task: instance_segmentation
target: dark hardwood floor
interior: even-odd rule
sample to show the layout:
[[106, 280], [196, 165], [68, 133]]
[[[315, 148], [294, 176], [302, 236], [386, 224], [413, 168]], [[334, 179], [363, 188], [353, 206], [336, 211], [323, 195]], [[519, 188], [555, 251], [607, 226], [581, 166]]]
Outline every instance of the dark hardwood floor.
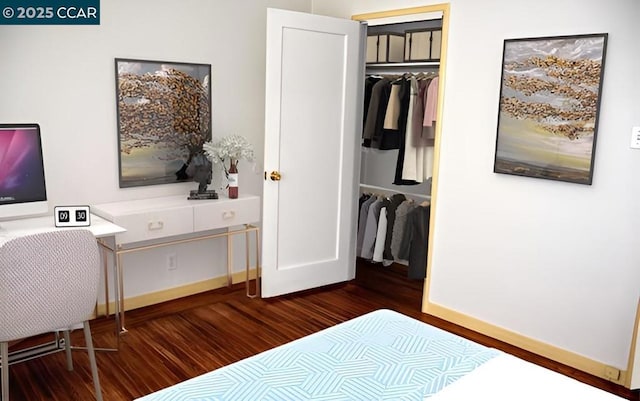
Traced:
[[[637, 395], [622, 387], [493, 340], [473, 332], [421, 313], [422, 282], [406, 280], [406, 271], [401, 268], [359, 263], [355, 281], [272, 299], [250, 299], [245, 296], [243, 285], [238, 285], [128, 312], [126, 321], [129, 332], [121, 337], [119, 352], [97, 352], [97, 361], [105, 401], [128, 401], [355, 317], [380, 308], [392, 309], [479, 342], [514, 354], [520, 357], [558, 371], [631, 400], [638, 400]], [[10, 392], [12, 401], [85, 401], [94, 399], [92, 382], [86, 352], [74, 351], [75, 372], [66, 371], [64, 352], [10, 366]], [[115, 346], [114, 319], [99, 318], [91, 322], [95, 345], [99, 347]], [[80, 330], [73, 333], [73, 345], [82, 345], [82, 334]]]

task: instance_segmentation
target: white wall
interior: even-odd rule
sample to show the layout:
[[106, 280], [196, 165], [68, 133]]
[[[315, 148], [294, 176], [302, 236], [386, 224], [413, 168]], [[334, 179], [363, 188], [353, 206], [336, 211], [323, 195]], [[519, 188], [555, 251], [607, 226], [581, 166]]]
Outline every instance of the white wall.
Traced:
[[[261, 170], [263, 157], [266, 7], [310, 11], [310, 1], [288, 0], [184, 0], [179, 2], [166, 0], [110, 0], [101, 2], [101, 24], [97, 26], [0, 26], [0, 122], [39, 122], [42, 128], [47, 186], [50, 205], [89, 204], [181, 194], [198, 187], [196, 183], [176, 184], [120, 189], [118, 185], [118, 166], [114, 58], [119, 58], [206, 63], [212, 65], [212, 104], [213, 136], [222, 136], [233, 133], [243, 135], [253, 143], [257, 157], [255, 172], [247, 162], [240, 163], [240, 193], [262, 194]], [[226, 246], [222, 238], [207, 246], [192, 244], [125, 256], [125, 295], [132, 296], [223, 275], [226, 270]], [[177, 253], [178, 271], [166, 271], [166, 253]]]
[[[431, 302], [521, 334], [622, 369], [626, 367], [640, 285], [640, 209], [637, 205], [640, 195], [640, 150], [629, 149], [631, 126], [640, 124], [640, 54], [638, 50], [640, 3], [634, 0], [564, 0], [513, 1], [509, 0], [451, 0], [449, 48], [442, 127], [441, 157], [430, 295]], [[609, 32], [593, 182], [591, 186], [496, 174], [493, 169], [503, 39]], [[345, 17], [355, 14], [434, 4], [439, 1], [369, 1], [313, 0], [313, 13]]]

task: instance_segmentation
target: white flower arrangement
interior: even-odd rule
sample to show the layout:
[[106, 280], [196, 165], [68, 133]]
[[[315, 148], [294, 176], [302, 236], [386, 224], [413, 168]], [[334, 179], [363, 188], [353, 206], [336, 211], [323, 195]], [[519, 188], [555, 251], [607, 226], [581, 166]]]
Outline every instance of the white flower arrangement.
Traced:
[[203, 145], [203, 149], [206, 155], [213, 164], [220, 164], [227, 170], [225, 163], [228, 159], [231, 165], [236, 165], [239, 160], [244, 159], [250, 162], [254, 160], [254, 155], [253, 146], [243, 136], [237, 135], [229, 135], [218, 140], [206, 142]]
[[[218, 139], [213, 139], [203, 144], [203, 152], [212, 164], [214, 186], [220, 179], [228, 181], [230, 170], [237, 171], [237, 162], [242, 159], [252, 162], [254, 161], [254, 153], [253, 146], [249, 143], [247, 139], [239, 135], [231, 135]], [[224, 188], [225, 184], [221, 182], [220, 189]], [[226, 163], [228, 159], [228, 167]]]

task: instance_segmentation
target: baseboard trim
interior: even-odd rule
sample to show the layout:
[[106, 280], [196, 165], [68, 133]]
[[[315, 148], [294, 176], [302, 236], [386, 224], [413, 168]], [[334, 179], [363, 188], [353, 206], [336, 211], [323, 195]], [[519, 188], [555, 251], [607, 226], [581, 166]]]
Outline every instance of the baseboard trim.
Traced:
[[475, 331], [517, 347], [590, 374], [621, 385], [626, 385], [627, 371], [619, 370], [619, 377], [615, 379], [611, 378], [609, 373], [613, 368], [600, 362], [572, 352], [525, 336], [486, 322], [459, 312], [425, 300], [423, 307], [423, 312]]
[[[131, 297], [125, 298], [124, 307], [125, 311], [127, 311], [168, 301], [211, 290], [222, 288], [227, 285], [227, 275], [218, 277], [167, 289]], [[246, 274], [243, 270], [242, 272], [237, 272], [232, 275], [232, 284], [245, 282]], [[101, 316], [106, 314], [106, 305], [103, 303], [97, 305], [97, 315]], [[115, 308], [115, 302], [109, 302], [109, 311], [114, 314]], [[252, 268], [249, 273], [250, 279], [254, 279], [256, 270]]]

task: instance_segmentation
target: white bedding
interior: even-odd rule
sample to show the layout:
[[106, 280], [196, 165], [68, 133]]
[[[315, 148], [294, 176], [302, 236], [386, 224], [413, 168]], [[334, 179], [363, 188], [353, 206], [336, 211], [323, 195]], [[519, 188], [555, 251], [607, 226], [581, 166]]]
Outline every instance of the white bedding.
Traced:
[[625, 399], [550, 370], [507, 354], [503, 354], [488, 361], [470, 373], [459, 379], [436, 394], [424, 399], [430, 401], [464, 401], [468, 400], [479, 401], [561, 401], [621, 401]]

